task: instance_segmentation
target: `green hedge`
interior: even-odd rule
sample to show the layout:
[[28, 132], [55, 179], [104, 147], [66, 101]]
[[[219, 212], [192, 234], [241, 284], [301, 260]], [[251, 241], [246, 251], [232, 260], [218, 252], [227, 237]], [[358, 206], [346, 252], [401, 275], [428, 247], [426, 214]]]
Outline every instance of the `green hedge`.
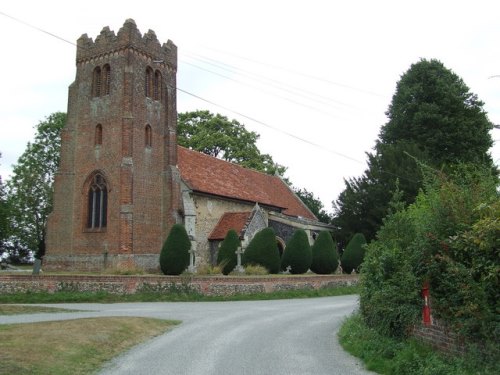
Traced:
[[358, 272], [360, 266], [363, 261], [365, 253], [364, 245], [366, 244], [366, 239], [362, 233], [356, 233], [353, 237], [349, 242], [342, 256], [341, 261], [342, 268], [343, 272], [350, 274], [354, 271]]
[[306, 232], [302, 229], [297, 229], [294, 233], [286, 245], [281, 261], [281, 268], [284, 272], [288, 268], [290, 269], [290, 273], [295, 274], [301, 274], [306, 273], [309, 269], [311, 264], [312, 258], [311, 250]]
[[233, 270], [237, 263], [237, 257], [236, 252], [240, 244], [240, 240], [236, 231], [232, 229], [229, 230], [224, 239], [220, 245], [217, 258], [217, 263], [222, 269], [222, 273], [227, 276]]
[[250, 265], [260, 265], [266, 268], [271, 273], [278, 273], [280, 269], [280, 254], [277, 245], [275, 233], [272, 228], [266, 228], [257, 233], [256, 233], [243, 254], [242, 261], [243, 266]]
[[184, 227], [180, 224], [174, 224], [170, 231], [168, 236], [161, 250], [160, 257], [160, 267], [162, 272], [166, 275], [179, 275], [186, 270], [189, 265], [189, 251], [191, 247], [191, 242]]
[[335, 243], [329, 231], [323, 231], [319, 233], [312, 247], [312, 261], [310, 269], [317, 274], [330, 274], [335, 272], [337, 268], [339, 263], [338, 258], [338, 254]]

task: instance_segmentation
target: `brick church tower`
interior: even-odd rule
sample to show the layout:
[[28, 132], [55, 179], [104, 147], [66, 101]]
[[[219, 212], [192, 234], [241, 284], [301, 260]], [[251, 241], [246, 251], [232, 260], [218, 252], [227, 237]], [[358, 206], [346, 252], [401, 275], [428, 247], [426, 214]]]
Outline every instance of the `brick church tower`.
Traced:
[[110, 267], [136, 267], [146, 269], [157, 269], [160, 249], [172, 224], [179, 221], [181, 209], [179, 186], [180, 177], [177, 168], [176, 125], [176, 90], [177, 48], [170, 40], [161, 46], [154, 32], [150, 30], [142, 37], [133, 20], [128, 19], [117, 34], [105, 27], [94, 41], [85, 34], [77, 40], [76, 78], [69, 88], [67, 123], [62, 133], [61, 161], [55, 180], [54, 207], [48, 221], [46, 254], [44, 260], [44, 269], [99, 270]]

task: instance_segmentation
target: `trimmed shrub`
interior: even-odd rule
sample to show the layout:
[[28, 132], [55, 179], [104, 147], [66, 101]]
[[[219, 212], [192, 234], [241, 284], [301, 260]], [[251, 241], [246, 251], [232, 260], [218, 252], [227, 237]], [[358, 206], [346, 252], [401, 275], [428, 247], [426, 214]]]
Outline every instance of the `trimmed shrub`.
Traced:
[[219, 248], [217, 259], [217, 264], [221, 269], [223, 274], [227, 275], [233, 270], [237, 263], [237, 257], [236, 252], [240, 244], [240, 240], [236, 231], [231, 228], [226, 235]]
[[256, 233], [250, 242], [242, 257], [242, 262], [243, 266], [250, 265], [260, 265], [266, 268], [271, 273], [278, 273], [280, 269], [280, 256], [276, 241], [275, 233], [272, 228], [266, 228]]
[[317, 274], [330, 274], [335, 272], [338, 266], [339, 262], [336, 244], [328, 231], [322, 231], [316, 239], [311, 249], [312, 253], [312, 261], [310, 269]]
[[308, 271], [310, 267], [312, 259], [312, 255], [311, 250], [306, 232], [302, 229], [297, 229], [294, 233], [287, 244], [281, 260], [281, 268], [284, 272], [289, 266], [291, 274], [302, 274]]
[[356, 233], [353, 237], [349, 242], [342, 256], [341, 261], [342, 268], [344, 273], [350, 274], [354, 271], [357, 272], [360, 266], [363, 261], [365, 252], [364, 247], [366, 243], [366, 239], [362, 233]]
[[166, 275], [179, 275], [186, 270], [189, 264], [189, 251], [191, 247], [191, 243], [183, 225], [179, 224], [174, 224], [171, 229], [167, 238], [162, 248], [160, 255], [160, 267], [162, 272]]

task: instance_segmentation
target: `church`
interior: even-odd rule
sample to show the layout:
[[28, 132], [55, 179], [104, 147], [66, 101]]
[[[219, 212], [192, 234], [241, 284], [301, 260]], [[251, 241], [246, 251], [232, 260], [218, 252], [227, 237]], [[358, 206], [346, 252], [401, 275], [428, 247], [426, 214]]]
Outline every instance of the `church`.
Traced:
[[108, 268], [128, 269], [133, 268], [154, 271], [159, 269], [159, 253], [172, 225], [182, 222], [190, 236], [197, 265], [215, 264], [218, 246], [230, 228], [239, 233], [244, 249], [255, 233], [268, 226], [275, 230], [278, 249], [283, 253], [286, 242], [297, 228], [304, 229], [312, 242], [319, 231], [332, 229], [329, 225], [320, 222], [281, 178], [245, 168], [177, 145], [176, 134], [177, 113], [176, 101], [177, 48], [171, 40], [161, 45], [152, 29], [142, 36], [133, 20], [128, 19], [116, 34], [106, 26], [94, 41], [85, 34], [77, 40], [76, 80], [69, 87], [67, 121], [61, 135], [61, 157], [54, 183], [53, 211], [48, 217], [44, 270], [101, 271]]

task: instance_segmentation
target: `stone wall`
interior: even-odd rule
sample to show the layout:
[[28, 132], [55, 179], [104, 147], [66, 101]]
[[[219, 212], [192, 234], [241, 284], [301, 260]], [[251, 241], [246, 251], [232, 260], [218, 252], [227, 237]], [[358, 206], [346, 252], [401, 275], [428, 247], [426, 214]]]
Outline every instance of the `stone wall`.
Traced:
[[444, 323], [438, 320], [433, 319], [432, 323], [429, 325], [420, 324], [415, 326], [413, 332], [413, 336], [417, 339], [437, 349], [442, 352], [457, 355], [463, 354], [465, 351], [464, 341], [460, 339], [460, 336], [446, 327]]
[[0, 275], [0, 294], [6, 294], [22, 292], [47, 292], [54, 293], [62, 291], [88, 291], [92, 292], [103, 291], [118, 294], [130, 294], [142, 291], [154, 291], [168, 293], [182, 291], [195, 291], [207, 296], [216, 295], [231, 295], [239, 293], [271, 292], [285, 290], [316, 289], [354, 285], [358, 284], [358, 277], [354, 275], [327, 275], [276, 277], [241, 277], [231, 276], [227, 277], [219, 276], [204, 277], [178, 276], [126, 276], [104, 275]]

